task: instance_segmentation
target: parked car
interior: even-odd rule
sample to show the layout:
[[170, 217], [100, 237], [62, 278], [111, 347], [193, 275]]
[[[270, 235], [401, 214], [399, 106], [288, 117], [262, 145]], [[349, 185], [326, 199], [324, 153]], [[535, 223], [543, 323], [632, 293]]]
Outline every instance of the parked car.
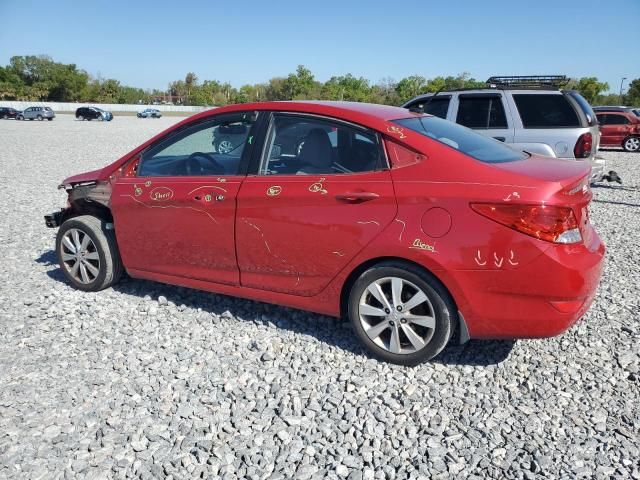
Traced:
[[140, 118], [159, 118], [163, 115], [162, 114], [159, 110], [155, 109], [148, 108], [146, 109], [141, 111], [137, 113], [137, 117]]
[[596, 115], [599, 123], [601, 136], [600, 145], [610, 147], [622, 147], [625, 151], [632, 152], [636, 152], [640, 151], [640, 118], [633, 113], [628, 111], [603, 111], [599, 110]]
[[76, 110], [75, 117], [79, 120], [85, 120], [92, 121], [90, 120], [105, 121], [112, 121], [113, 117], [112, 113], [101, 109], [97, 107], [81, 107]]
[[592, 182], [601, 180], [605, 172], [605, 160], [596, 157], [598, 146], [598, 127], [595, 116], [588, 102], [576, 91], [564, 91], [556, 87], [566, 79], [561, 76], [535, 77], [490, 77], [487, 88], [453, 90], [419, 96], [405, 103], [404, 108], [423, 111], [471, 128], [484, 135], [509, 144], [516, 148], [529, 152], [551, 157], [576, 159], [588, 161], [592, 166]]
[[[350, 318], [358, 337], [371, 352], [391, 362], [413, 364], [436, 356], [456, 333], [455, 340], [555, 336], [573, 325], [590, 308], [603, 267], [604, 246], [588, 219], [590, 164], [545, 158], [517, 150], [448, 121], [396, 107], [356, 103], [310, 102], [270, 102], [229, 106], [197, 114], [164, 131], [105, 168], [67, 178], [61, 184], [68, 194], [68, 206], [44, 218], [49, 227], [59, 227], [55, 247], [62, 272], [70, 284], [83, 291], [97, 291], [115, 284], [125, 270], [131, 276]], [[229, 153], [215, 151], [211, 141], [214, 130], [221, 127], [244, 127], [244, 140]]]
[[0, 118], [5, 119], [16, 118], [18, 114], [22, 113], [21, 112], [17, 110], [10, 107], [0, 107]]
[[623, 106], [598, 106], [593, 108], [594, 112], [598, 113], [601, 112], [625, 112], [632, 113], [637, 116], [640, 116], [640, 108], [629, 107]]
[[19, 120], [39, 120], [41, 121], [45, 119], [50, 121], [55, 118], [55, 114], [50, 107], [34, 106], [33, 107], [29, 107], [23, 111], [17, 114], [16, 119]]

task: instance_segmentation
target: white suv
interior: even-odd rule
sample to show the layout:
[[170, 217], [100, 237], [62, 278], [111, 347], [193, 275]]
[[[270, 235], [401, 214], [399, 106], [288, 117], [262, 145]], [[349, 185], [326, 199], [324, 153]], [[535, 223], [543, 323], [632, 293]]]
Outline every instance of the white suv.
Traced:
[[599, 131], [596, 117], [588, 102], [576, 91], [558, 89], [557, 84], [567, 80], [562, 76], [547, 77], [490, 77], [487, 88], [453, 90], [421, 95], [405, 103], [403, 107], [437, 116], [473, 129], [477, 132], [509, 144], [518, 149], [546, 156], [590, 161], [592, 166], [592, 181], [600, 181], [605, 173], [605, 161], [596, 157], [599, 144]]

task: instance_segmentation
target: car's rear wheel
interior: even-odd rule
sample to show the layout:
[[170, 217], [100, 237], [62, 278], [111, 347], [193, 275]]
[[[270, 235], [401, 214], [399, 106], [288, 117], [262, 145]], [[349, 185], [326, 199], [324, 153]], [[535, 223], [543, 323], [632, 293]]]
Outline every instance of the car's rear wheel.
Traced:
[[629, 137], [624, 140], [622, 145], [624, 150], [628, 152], [636, 152], [640, 150], [640, 137], [635, 137], [631, 136], [633, 137]]
[[23, 115], [17, 115], [16, 118], [16, 120], [23, 121], [21, 120], [25, 120], [24, 119]]
[[80, 121], [84, 121], [84, 117], [82, 115], [78, 115], [80, 116], [77, 116], [77, 119]]
[[43, 119], [42, 115], [37, 115], [37, 117], [36, 117], [38, 121], [42, 121]]
[[8, 115], [6, 114], [4, 114], [2, 118], [6, 120], [7, 118], [8, 120]]
[[443, 350], [451, 336], [456, 315], [456, 309], [448, 293], [437, 280], [427, 273], [412, 265], [392, 262], [375, 265], [363, 273], [354, 283], [349, 296], [349, 318], [360, 340], [372, 353], [389, 362], [406, 365], [414, 365], [433, 358]]
[[99, 218], [87, 215], [83, 215], [66, 220], [59, 229], [56, 240], [56, 251], [59, 263], [66, 278], [75, 288], [86, 291], [98, 291], [109, 287], [119, 280], [123, 271], [122, 263], [120, 258], [114, 233], [112, 229], [107, 229], [107, 223]]

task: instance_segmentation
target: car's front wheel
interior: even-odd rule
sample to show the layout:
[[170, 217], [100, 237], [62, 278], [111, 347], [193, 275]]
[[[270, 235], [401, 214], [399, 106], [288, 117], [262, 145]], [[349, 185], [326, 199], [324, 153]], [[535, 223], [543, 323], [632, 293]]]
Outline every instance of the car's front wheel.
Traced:
[[23, 115], [17, 115], [16, 118], [16, 120], [20, 120], [18, 121], [24, 120], [24, 119]]
[[56, 251], [59, 264], [65, 277], [75, 288], [86, 291], [98, 291], [109, 287], [119, 280], [123, 272], [123, 268], [113, 230], [107, 228], [106, 222], [94, 216], [84, 215], [67, 219], [59, 229], [56, 240]]
[[409, 264], [391, 262], [376, 265], [367, 270], [355, 281], [350, 292], [348, 308], [350, 320], [359, 339], [375, 355], [389, 362], [405, 365], [414, 365], [433, 358], [443, 350], [451, 336], [457, 314], [451, 297], [438, 281], [427, 273]]
[[626, 138], [623, 142], [623, 149], [628, 152], [635, 152], [640, 151], [640, 137], [632, 137], [634, 136]]

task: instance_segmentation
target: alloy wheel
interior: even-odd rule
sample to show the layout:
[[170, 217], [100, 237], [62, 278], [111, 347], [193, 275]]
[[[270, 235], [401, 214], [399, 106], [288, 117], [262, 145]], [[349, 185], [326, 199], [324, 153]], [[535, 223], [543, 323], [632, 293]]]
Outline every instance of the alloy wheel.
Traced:
[[385, 277], [372, 282], [362, 293], [359, 303], [359, 318], [363, 329], [367, 336], [378, 346], [393, 354], [413, 354], [426, 346], [434, 335], [436, 324], [435, 311], [431, 302], [425, 292], [413, 283], [398, 277]]
[[630, 151], [638, 151], [640, 148], [640, 138], [636, 137], [629, 137], [625, 142], [624, 146], [625, 150]]
[[61, 255], [63, 266], [74, 279], [83, 284], [89, 284], [96, 280], [100, 272], [101, 263], [99, 255], [95, 244], [89, 235], [81, 230], [73, 228], [67, 231], [62, 238], [61, 247], [62, 250]]
[[222, 140], [218, 145], [218, 153], [226, 154], [232, 151], [233, 149], [233, 145], [231, 141], [227, 140]]

